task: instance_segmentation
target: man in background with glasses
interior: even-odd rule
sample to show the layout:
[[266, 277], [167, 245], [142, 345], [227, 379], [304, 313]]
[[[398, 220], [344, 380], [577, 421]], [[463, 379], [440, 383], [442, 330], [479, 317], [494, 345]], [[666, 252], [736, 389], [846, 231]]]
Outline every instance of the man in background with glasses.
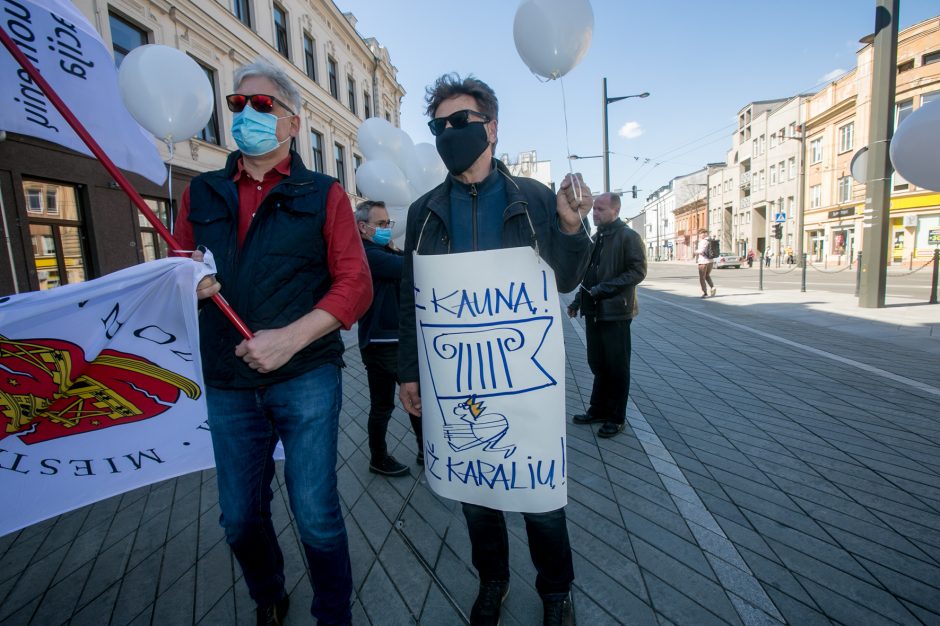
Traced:
[[308, 170], [291, 145], [300, 128], [300, 94], [284, 71], [260, 58], [235, 72], [235, 92], [225, 99], [233, 115], [231, 131], [239, 150], [230, 154], [224, 169], [197, 175], [184, 193], [175, 234], [182, 248], [211, 250], [217, 266], [217, 280], [199, 284], [200, 299], [220, 291], [255, 335], [246, 341], [214, 305], [200, 309], [200, 349], [205, 380], [209, 423], [215, 455], [222, 525], [228, 542], [240, 564], [252, 599], [257, 603], [257, 624], [282, 624], [288, 609], [283, 557], [271, 519], [273, 453], [278, 440], [284, 444], [286, 487], [304, 549], [314, 592], [311, 613], [320, 624], [349, 624], [352, 585], [348, 541], [338, 496], [336, 474], [338, 419], [342, 400], [341, 375], [343, 344], [338, 329], [351, 327], [371, 304], [371, 278], [348, 198], [336, 179]]
[[[480, 80], [448, 74], [441, 77], [426, 91], [427, 113], [432, 119], [429, 123], [439, 153], [450, 175], [437, 187], [420, 198], [409, 208], [402, 283], [399, 359], [400, 397], [407, 412], [421, 415], [415, 311], [413, 254], [425, 255], [446, 254], [530, 246], [553, 268], [559, 292], [571, 291], [577, 285], [590, 257], [591, 243], [583, 219], [592, 206], [591, 192], [578, 175], [566, 176], [557, 195], [536, 180], [511, 176], [505, 164], [493, 157], [497, 140], [498, 102], [493, 90]], [[542, 513], [524, 513], [531, 558], [537, 572], [536, 588], [543, 600], [543, 624], [574, 624], [570, 590], [574, 575], [564, 508]], [[480, 588], [470, 616], [472, 626], [498, 625], [502, 604], [509, 591], [508, 537], [503, 511], [469, 503], [462, 503], [472, 548], [472, 561], [480, 576]]]
[[[370, 472], [392, 477], [410, 475], [409, 468], [389, 454], [386, 441], [387, 428], [395, 405], [395, 390], [397, 378], [399, 323], [399, 296], [403, 265], [403, 254], [392, 243], [392, 231], [396, 223], [389, 219], [389, 214], [384, 202], [366, 200], [357, 205], [355, 217], [371, 271], [374, 297], [372, 305], [358, 323], [359, 348], [363, 364], [366, 368], [370, 399], [370, 409], [367, 426], [370, 455]], [[420, 416], [409, 414], [411, 425], [417, 440], [417, 463], [422, 466], [424, 457]]]

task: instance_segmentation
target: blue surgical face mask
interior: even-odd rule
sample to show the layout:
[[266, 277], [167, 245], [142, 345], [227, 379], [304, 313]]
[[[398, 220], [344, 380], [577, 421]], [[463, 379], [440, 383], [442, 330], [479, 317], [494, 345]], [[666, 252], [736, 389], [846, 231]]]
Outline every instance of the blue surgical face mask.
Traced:
[[371, 240], [376, 244], [382, 246], [388, 245], [391, 240], [392, 236], [392, 230], [389, 228], [374, 228], [374, 234]]
[[269, 113], [259, 113], [248, 104], [242, 111], [234, 116], [232, 127], [233, 138], [243, 154], [250, 156], [260, 156], [276, 150], [280, 145], [290, 140], [291, 136], [282, 141], [278, 141], [276, 134], [277, 120], [292, 116], [278, 117]]

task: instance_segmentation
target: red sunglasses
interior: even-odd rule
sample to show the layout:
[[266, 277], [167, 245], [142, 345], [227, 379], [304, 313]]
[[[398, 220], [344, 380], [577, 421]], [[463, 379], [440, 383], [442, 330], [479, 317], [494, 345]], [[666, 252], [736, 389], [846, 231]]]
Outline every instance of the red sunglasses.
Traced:
[[226, 96], [226, 102], [229, 110], [235, 113], [239, 113], [243, 111], [248, 102], [254, 110], [261, 113], [272, 113], [275, 102], [290, 113], [295, 114], [293, 110], [284, 103], [273, 96], [265, 94], [242, 94], [234, 93]]

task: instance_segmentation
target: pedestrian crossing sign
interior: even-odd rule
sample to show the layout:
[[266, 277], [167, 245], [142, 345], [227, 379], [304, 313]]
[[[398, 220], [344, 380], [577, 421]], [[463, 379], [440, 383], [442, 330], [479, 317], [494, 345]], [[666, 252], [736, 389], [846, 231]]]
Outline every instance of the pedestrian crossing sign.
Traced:
[[786, 213], [784, 212], [777, 212], [779, 213], [775, 213], [775, 222], [780, 223], [782, 223], [786, 221]]

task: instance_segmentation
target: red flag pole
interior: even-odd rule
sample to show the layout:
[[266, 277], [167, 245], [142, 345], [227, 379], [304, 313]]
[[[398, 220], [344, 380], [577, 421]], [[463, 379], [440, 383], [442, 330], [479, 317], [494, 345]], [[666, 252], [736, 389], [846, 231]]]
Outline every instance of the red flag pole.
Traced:
[[[179, 250], [179, 245], [166, 227], [156, 216], [120, 170], [115, 165], [103, 150], [25, 55], [19, 49], [3, 28], [0, 26], [0, 40], [17, 61], [46, 95], [63, 117], [114, 179], [161, 237], [165, 240], [171, 250]], [[253, 339], [253, 334], [221, 295], [217, 294], [211, 298], [245, 339]]]

